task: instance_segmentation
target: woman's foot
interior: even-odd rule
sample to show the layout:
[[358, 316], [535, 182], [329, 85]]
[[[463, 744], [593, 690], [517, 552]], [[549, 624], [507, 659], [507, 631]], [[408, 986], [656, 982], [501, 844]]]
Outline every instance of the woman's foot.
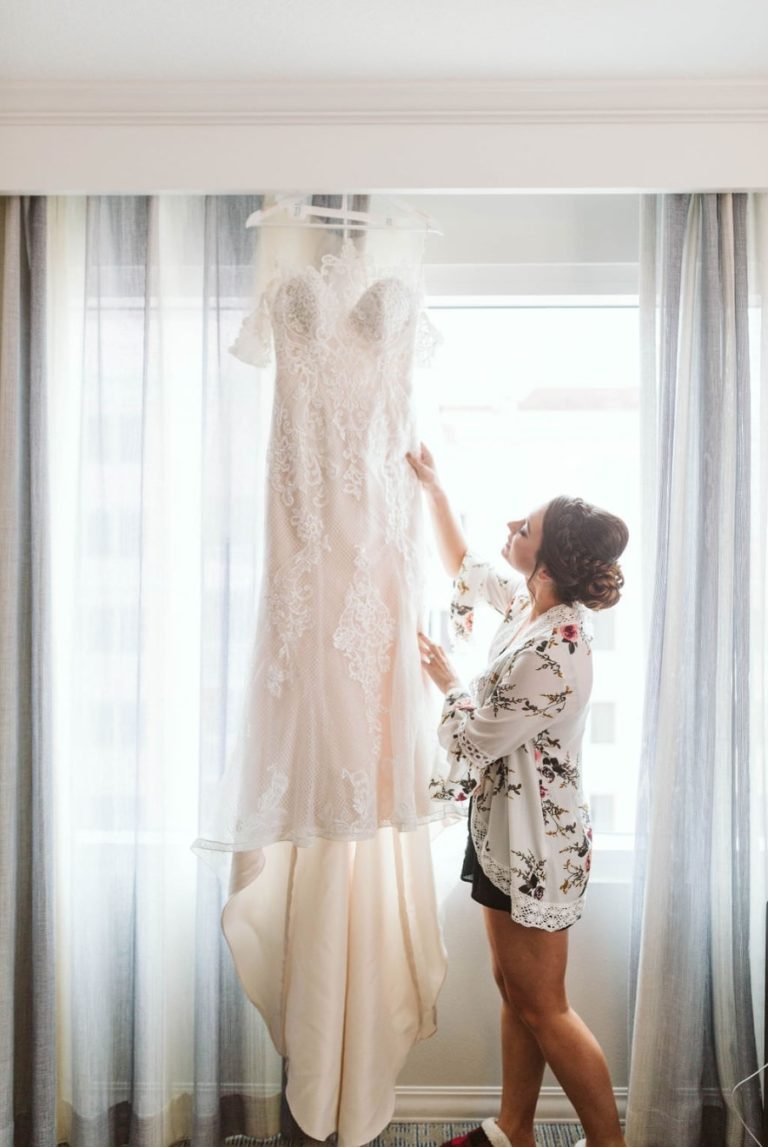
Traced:
[[444, 1142], [440, 1147], [492, 1147], [491, 1142], [488, 1136], [481, 1125], [473, 1129], [465, 1135], [459, 1136]]
[[501, 1129], [495, 1119], [487, 1118], [482, 1124], [465, 1135], [445, 1142], [441, 1147], [515, 1147]]

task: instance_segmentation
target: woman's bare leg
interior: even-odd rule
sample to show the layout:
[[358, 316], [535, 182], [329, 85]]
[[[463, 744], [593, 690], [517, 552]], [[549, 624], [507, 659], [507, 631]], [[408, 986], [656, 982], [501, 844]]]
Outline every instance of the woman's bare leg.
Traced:
[[[550, 933], [541, 929], [529, 928], [512, 921], [506, 912], [483, 908], [495, 969], [503, 985], [503, 1007], [510, 1009], [529, 1032], [577, 1111], [587, 1136], [587, 1147], [625, 1147], [605, 1057], [591, 1032], [568, 1004], [564, 983], [568, 941], [568, 931]], [[520, 1090], [514, 1076], [507, 1076], [506, 1061], [504, 1069], [501, 1128], [516, 1147], [514, 1134], [524, 1147], [527, 1132], [521, 1124], [530, 1111], [530, 1091]], [[521, 1060], [528, 1063], [523, 1079], [532, 1080], [533, 1057], [517, 1032], [510, 1043], [508, 1058], [520, 1057], [514, 1068], [510, 1061], [510, 1070], [520, 1071]], [[517, 1130], [511, 1124], [520, 1120]]]
[[486, 909], [484, 913], [490, 941], [494, 976], [502, 998], [501, 1024], [502, 1075], [503, 1079], [501, 1109], [497, 1122], [514, 1147], [535, 1147], [534, 1130], [534, 1119], [545, 1066], [545, 1060], [538, 1043], [528, 1027], [522, 1022], [515, 1009], [507, 999], [502, 969], [496, 959], [491, 931], [488, 925], [489, 914], [498, 910]]

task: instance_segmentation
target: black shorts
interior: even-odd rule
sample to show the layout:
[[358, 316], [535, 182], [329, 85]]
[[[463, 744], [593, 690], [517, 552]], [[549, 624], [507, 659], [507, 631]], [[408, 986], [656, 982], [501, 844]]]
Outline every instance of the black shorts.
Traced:
[[484, 872], [478, 860], [471, 834], [468, 830], [467, 844], [461, 874], [461, 880], [472, 884], [471, 897], [477, 902], [487, 907], [511, 913], [511, 900], [510, 896], [494, 885]]

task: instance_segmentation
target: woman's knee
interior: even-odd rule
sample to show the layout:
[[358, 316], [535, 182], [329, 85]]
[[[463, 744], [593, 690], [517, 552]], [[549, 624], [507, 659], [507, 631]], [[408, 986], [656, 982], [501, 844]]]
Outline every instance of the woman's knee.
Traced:
[[510, 1005], [516, 1012], [522, 1022], [535, 1034], [547, 1029], [568, 1011], [569, 1006], [566, 999], [557, 997], [538, 997], [534, 994], [512, 992], [510, 1000]]

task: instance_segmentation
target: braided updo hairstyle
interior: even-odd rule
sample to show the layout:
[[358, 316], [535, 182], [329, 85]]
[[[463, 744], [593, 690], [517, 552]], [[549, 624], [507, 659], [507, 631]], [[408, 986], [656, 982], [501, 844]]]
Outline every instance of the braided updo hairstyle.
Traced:
[[536, 560], [536, 568], [545, 567], [561, 600], [568, 605], [578, 601], [593, 611], [609, 608], [618, 602], [624, 581], [618, 559], [627, 544], [629, 533], [623, 520], [576, 497], [559, 496], [548, 503], [543, 520], [541, 541]]

